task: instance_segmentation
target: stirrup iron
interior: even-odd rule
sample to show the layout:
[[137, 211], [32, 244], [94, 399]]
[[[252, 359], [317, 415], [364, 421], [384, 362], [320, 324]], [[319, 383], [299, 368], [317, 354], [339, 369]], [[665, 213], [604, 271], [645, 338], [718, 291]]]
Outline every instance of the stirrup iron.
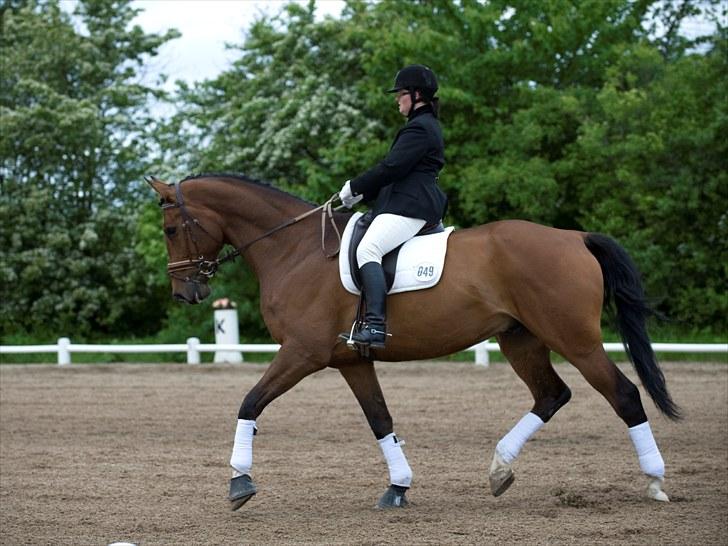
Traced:
[[356, 351], [356, 344], [353, 338], [354, 333], [357, 329], [358, 323], [360, 322], [355, 320], [352, 325], [349, 335], [349, 336], [346, 342], [347, 346], [352, 350]]

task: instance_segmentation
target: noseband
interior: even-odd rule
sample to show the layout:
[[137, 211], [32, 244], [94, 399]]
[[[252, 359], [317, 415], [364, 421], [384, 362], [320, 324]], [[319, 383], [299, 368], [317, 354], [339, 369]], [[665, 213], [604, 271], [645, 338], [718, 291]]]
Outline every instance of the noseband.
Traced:
[[[188, 259], [167, 263], [167, 273], [172, 278], [186, 282], [198, 283], [209, 281], [217, 271], [220, 265], [233, 260], [244, 253], [255, 243], [281, 230], [290, 226], [319, 211], [322, 212], [321, 222], [322, 230], [321, 242], [323, 251], [327, 258], [332, 258], [337, 255], [340, 247], [341, 237], [339, 230], [334, 221], [333, 212], [343, 207], [334, 208], [333, 203], [339, 198], [337, 192], [322, 205], [312, 210], [284, 222], [244, 245], [215, 260], [207, 260], [199, 250], [194, 228], [197, 228], [218, 244], [222, 243], [206, 230], [201, 224], [188, 210], [185, 204], [181, 189], [182, 182], [175, 184], [176, 203], [161, 203], [161, 209], [179, 208], [183, 221], [182, 225], [185, 235], [185, 243]], [[338, 238], [337, 250], [330, 254], [326, 252], [325, 243], [325, 225], [328, 218]], [[184, 275], [180, 272], [194, 269], [193, 275]]]

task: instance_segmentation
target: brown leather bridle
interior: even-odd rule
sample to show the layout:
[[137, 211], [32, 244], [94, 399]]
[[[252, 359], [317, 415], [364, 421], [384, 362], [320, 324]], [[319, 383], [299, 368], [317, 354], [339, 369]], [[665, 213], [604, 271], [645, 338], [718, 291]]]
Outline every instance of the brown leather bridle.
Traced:
[[[205, 229], [199, 221], [188, 211], [182, 194], [181, 183], [175, 185], [176, 203], [161, 203], [161, 209], [166, 210], [172, 208], [178, 208], [182, 217], [182, 226], [185, 236], [185, 243], [188, 259], [167, 263], [167, 272], [170, 277], [187, 282], [200, 282], [202, 278], [206, 281], [213, 277], [221, 262], [217, 260], [211, 261], [206, 259], [199, 250], [198, 242], [193, 228], [196, 226], [201, 231], [216, 242], [221, 243]], [[184, 276], [179, 273], [196, 268], [195, 272], [191, 275]], [[197, 258], [191, 258], [196, 254]]]
[[[179, 208], [183, 220], [182, 225], [185, 235], [185, 244], [188, 257], [184, 260], [167, 263], [167, 272], [170, 277], [185, 282], [199, 283], [209, 281], [217, 271], [220, 265], [233, 260], [244, 253], [255, 243], [312, 215], [318, 211], [322, 212], [321, 222], [322, 230], [322, 250], [327, 258], [332, 258], [337, 255], [340, 247], [341, 236], [333, 217], [333, 212], [340, 210], [343, 206], [333, 208], [333, 203], [339, 199], [339, 194], [335, 193], [322, 205], [287, 221], [269, 230], [260, 236], [221, 257], [214, 260], [207, 260], [199, 250], [198, 242], [195, 236], [195, 227], [219, 244], [223, 244], [206, 230], [202, 225], [187, 209], [181, 189], [182, 182], [175, 185], [176, 203], [170, 203], [161, 202], [160, 205], [163, 210], [174, 208]], [[338, 238], [337, 247], [333, 253], [327, 253], [325, 246], [325, 225], [328, 218]], [[190, 270], [194, 270], [191, 275], [185, 275], [181, 273]]]

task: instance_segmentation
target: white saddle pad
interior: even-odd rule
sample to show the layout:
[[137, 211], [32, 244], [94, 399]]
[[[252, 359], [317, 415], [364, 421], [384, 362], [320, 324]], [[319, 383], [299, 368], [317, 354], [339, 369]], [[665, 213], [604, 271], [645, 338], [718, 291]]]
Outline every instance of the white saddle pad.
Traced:
[[[406, 242], [402, 247], [398, 256], [394, 282], [389, 294], [426, 289], [435, 286], [441, 278], [446, 254], [448, 237], [455, 227], [447, 227], [444, 232], [415, 237]], [[349, 248], [354, 224], [364, 213], [358, 212], [352, 216], [344, 231], [339, 256], [339, 267], [342, 284], [347, 291], [353, 294], [360, 294], [360, 290], [356, 287], [351, 274], [349, 260]]]

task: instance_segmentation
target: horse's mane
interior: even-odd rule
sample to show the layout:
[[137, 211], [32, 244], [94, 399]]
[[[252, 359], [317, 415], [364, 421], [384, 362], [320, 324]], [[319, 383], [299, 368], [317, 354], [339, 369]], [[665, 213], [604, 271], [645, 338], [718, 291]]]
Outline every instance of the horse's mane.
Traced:
[[238, 173], [216, 172], [204, 172], [202, 173], [192, 174], [181, 180], [180, 183], [185, 181], [206, 178], [222, 178], [231, 180], [240, 183], [252, 184], [272, 191], [278, 192], [288, 197], [296, 199], [314, 207], [318, 205], [309, 201], [292, 194], [273, 185], [272, 183], [264, 181]]

